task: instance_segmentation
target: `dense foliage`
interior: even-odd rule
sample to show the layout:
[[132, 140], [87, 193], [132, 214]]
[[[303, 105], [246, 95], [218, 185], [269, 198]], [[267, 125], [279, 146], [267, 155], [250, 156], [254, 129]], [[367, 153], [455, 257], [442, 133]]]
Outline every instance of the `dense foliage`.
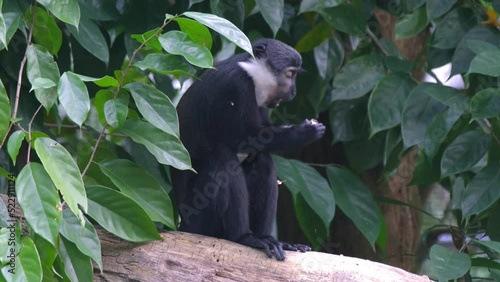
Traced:
[[[293, 123], [320, 115], [327, 118], [331, 128], [332, 143], [340, 143], [347, 160], [345, 166], [327, 165], [317, 166], [277, 156], [278, 176], [292, 194], [296, 216], [303, 232], [315, 249], [326, 239], [337, 207], [352, 220], [373, 248], [385, 249], [387, 232], [374, 197], [359, 177], [359, 173], [377, 167], [383, 167], [381, 178], [390, 178], [408, 153], [417, 152], [412, 184], [424, 186], [438, 182], [450, 192], [451, 200], [443, 217], [432, 216], [428, 230], [445, 227], [452, 236], [455, 249], [435, 245], [428, 251], [432, 266], [427, 274], [436, 279], [445, 280], [471, 276], [471, 269], [489, 269], [487, 274], [499, 281], [500, 213], [500, 61], [499, 1], [416, 0], [406, 1], [335, 0], [325, 1], [244, 0], [136, 1], [114, 0], [20, 1], [0, 0], [0, 176], [0, 192], [9, 195], [7, 207], [0, 200], [0, 281], [53, 281], [57, 280], [92, 281], [92, 260], [102, 269], [100, 245], [94, 226], [98, 224], [115, 235], [135, 243], [160, 239], [156, 226], [176, 230], [178, 218], [170, 197], [169, 166], [191, 170], [189, 155], [180, 141], [175, 103], [200, 69], [213, 67], [214, 60], [224, 59], [236, 52], [251, 52], [249, 38], [275, 37], [295, 47], [303, 55], [305, 72], [298, 79], [298, 95], [295, 100], [273, 112], [273, 118], [281, 123]], [[378, 8], [398, 17], [394, 30], [396, 40], [424, 34], [426, 47], [415, 61], [404, 58], [393, 41], [382, 37], [380, 24], [374, 13]], [[465, 82], [458, 90], [440, 81], [433, 83], [418, 81], [413, 74], [423, 70], [434, 77], [432, 70], [452, 62], [451, 73]], [[25, 226], [14, 220], [15, 196], [25, 216]]]

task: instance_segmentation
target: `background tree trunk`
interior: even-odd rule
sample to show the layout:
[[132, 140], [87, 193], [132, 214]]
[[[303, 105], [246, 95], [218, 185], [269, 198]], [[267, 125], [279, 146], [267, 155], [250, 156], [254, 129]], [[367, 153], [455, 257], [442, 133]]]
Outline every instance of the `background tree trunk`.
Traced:
[[[420, 230], [420, 220], [419, 215], [415, 209], [405, 206], [385, 204], [379, 204], [387, 227], [387, 245], [385, 251], [378, 250], [374, 252], [368, 242], [350, 220], [337, 209], [335, 217], [331, 227], [329, 242], [321, 242], [322, 250], [349, 256], [366, 258], [379, 261], [410, 271], [415, 271], [418, 267], [415, 256], [410, 254], [415, 254], [418, 245]], [[361, 176], [366, 184], [373, 192], [377, 196], [393, 199], [418, 207], [422, 204], [419, 187], [409, 185], [412, 178], [415, 165], [415, 160], [417, 156], [415, 151], [411, 151], [404, 158], [398, 168], [396, 174], [389, 179], [380, 181], [381, 169], [377, 168], [364, 172]], [[394, 28], [397, 18], [382, 10], [377, 10], [375, 14], [378, 24], [373, 32], [393, 41], [406, 59], [415, 60], [420, 56], [425, 45], [426, 32], [422, 32], [418, 36], [401, 40], [395, 40]], [[299, 154], [286, 156], [297, 158], [309, 163], [333, 163], [346, 164], [345, 158], [337, 153], [340, 149], [336, 147], [340, 145], [331, 146], [331, 137], [328, 132], [322, 140], [306, 148]], [[298, 234], [298, 224], [296, 220], [288, 191], [280, 189], [280, 205], [278, 213], [279, 218], [286, 217], [279, 226], [281, 240], [287, 241], [308, 243], [303, 235], [288, 236], [288, 234]], [[414, 79], [420, 82], [424, 73], [422, 68], [413, 72]], [[319, 120], [328, 126], [328, 116], [322, 116]]]

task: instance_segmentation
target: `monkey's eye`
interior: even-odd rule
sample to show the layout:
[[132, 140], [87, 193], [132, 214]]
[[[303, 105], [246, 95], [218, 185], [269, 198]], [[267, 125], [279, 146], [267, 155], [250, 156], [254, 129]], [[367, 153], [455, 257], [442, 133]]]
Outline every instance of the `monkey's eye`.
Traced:
[[285, 72], [285, 75], [286, 77], [291, 79], [291, 77], [292, 79], [295, 73], [293, 70], [289, 70]]

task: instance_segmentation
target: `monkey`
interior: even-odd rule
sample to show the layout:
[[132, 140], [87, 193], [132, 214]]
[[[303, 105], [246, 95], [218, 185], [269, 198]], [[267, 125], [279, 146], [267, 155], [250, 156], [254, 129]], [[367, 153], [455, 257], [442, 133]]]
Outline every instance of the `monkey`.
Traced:
[[190, 155], [195, 172], [172, 169], [172, 186], [181, 219], [179, 230], [225, 239], [255, 248], [262, 249], [270, 259], [274, 255], [277, 260], [285, 260], [285, 250], [306, 252], [312, 250], [308, 245], [281, 243], [271, 235], [277, 208], [278, 184], [274, 163], [270, 152], [280, 151], [310, 143], [322, 137], [325, 132], [325, 125], [314, 120], [305, 120], [297, 125], [274, 125], [270, 120], [269, 111], [283, 102], [291, 101], [296, 94], [296, 77], [301, 68], [302, 60], [301, 55], [293, 48], [278, 40], [263, 38], [252, 43], [254, 57], [247, 53], [240, 53], [216, 64], [214, 69], [205, 70], [198, 79], [188, 89], [181, 98], [177, 106], [180, 131], [180, 138]]

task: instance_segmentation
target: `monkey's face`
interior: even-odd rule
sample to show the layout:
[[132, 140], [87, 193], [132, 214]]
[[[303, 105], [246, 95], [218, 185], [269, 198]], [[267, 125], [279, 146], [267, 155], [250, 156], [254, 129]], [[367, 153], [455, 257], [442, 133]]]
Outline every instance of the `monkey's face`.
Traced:
[[278, 73], [276, 78], [277, 82], [277, 88], [275, 93], [268, 101], [267, 106], [271, 108], [277, 107], [281, 101], [286, 101], [284, 102], [290, 101], [295, 97], [296, 93], [296, 85], [295, 83], [297, 74], [300, 68], [301, 67], [287, 67]]

